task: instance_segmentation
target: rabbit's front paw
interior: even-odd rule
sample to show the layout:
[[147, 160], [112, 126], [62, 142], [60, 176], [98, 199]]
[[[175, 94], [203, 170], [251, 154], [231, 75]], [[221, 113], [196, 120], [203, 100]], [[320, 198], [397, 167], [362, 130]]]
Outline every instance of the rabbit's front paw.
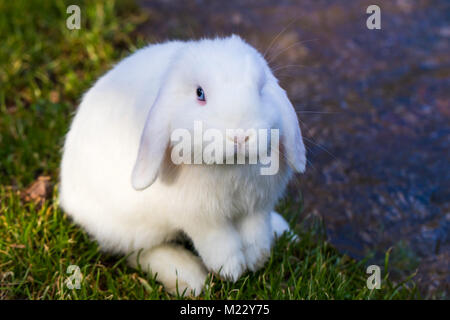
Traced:
[[231, 224], [226, 225], [220, 225], [219, 228], [214, 228], [210, 225], [201, 226], [197, 225], [195, 229], [186, 232], [192, 240], [195, 247], [208, 270], [218, 274], [222, 278], [226, 280], [236, 281], [243, 273], [246, 269], [246, 261], [242, 250], [243, 245], [239, 234]]
[[243, 245], [243, 250], [246, 260], [246, 265], [249, 270], [256, 271], [262, 267], [269, 257], [273, 240], [273, 234], [271, 231], [270, 220], [268, 219], [268, 215], [262, 214], [255, 214], [244, 217], [240, 222], [239, 229]]
[[227, 245], [228, 243], [224, 242], [221, 246], [211, 247], [208, 253], [203, 252], [203, 256], [202, 257], [205, 264], [208, 269], [219, 275], [220, 278], [234, 282], [239, 279], [239, 278], [245, 270], [246, 266], [246, 262], [245, 257], [242, 251], [238, 246], [233, 248]]
[[232, 255], [227, 257], [222, 263], [216, 265], [215, 270], [220, 276], [222, 279], [232, 281], [234, 282], [238, 280], [245, 270], [246, 262], [244, 254], [240, 250], [238, 252]]
[[258, 238], [248, 242], [244, 242], [244, 252], [246, 260], [246, 264], [249, 270], [253, 271], [257, 271], [259, 269], [264, 266], [265, 262], [267, 261], [270, 256], [271, 252], [271, 243], [272, 243], [271, 239], [270, 234], [261, 234]]

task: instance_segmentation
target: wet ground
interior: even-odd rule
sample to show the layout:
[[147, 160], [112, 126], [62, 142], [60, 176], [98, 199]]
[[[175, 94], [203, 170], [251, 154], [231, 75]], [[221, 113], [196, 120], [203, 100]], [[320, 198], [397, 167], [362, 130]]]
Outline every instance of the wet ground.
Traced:
[[[300, 178], [304, 202], [302, 217], [319, 216], [324, 220], [330, 242], [340, 250], [356, 258], [375, 252], [374, 262], [382, 262], [383, 252], [393, 246], [392, 275], [404, 276], [418, 270], [416, 279], [425, 295], [438, 291], [449, 294], [450, 272], [450, 47], [450, 1], [319, 1], [315, 0], [193, 1], [141, 0], [142, 7], [149, 12], [149, 22], [140, 30], [151, 42], [174, 38], [184, 39], [238, 33], [263, 53], [270, 46], [267, 57], [297, 109], [308, 150], [309, 164], [306, 174]], [[369, 30], [366, 26], [366, 9], [371, 3], [381, 6], [381, 30]]]

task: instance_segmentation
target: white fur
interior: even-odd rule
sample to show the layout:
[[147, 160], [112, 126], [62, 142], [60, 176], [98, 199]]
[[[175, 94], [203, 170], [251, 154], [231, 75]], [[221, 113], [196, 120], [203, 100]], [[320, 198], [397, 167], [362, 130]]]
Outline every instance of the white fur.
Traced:
[[[84, 96], [66, 138], [61, 168], [60, 201], [62, 208], [94, 237], [103, 249], [125, 254], [145, 249], [139, 257], [139, 264], [157, 274], [157, 278], [172, 292], [176, 286], [200, 293], [206, 274], [205, 267], [226, 279], [237, 280], [246, 269], [256, 270], [262, 266], [269, 255], [273, 239], [273, 230], [279, 232], [281, 215], [277, 217], [275, 227], [272, 211], [293, 173], [292, 169], [303, 172], [305, 165], [305, 152], [295, 111], [261, 55], [237, 36], [227, 38], [186, 42], [173, 41], [143, 48], [122, 61], [100, 79]], [[199, 119], [212, 128], [279, 128], [286, 156], [281, 156], [279, 173], [272, 176], [260, 176], [259, 165], [173, 165], [168, 156], [170, 130], [177, 128], [192, 130], [193, 121]], [[192, 239], [201, 260], [170, 242], [182, 231]], [[206, 106], [199, 106], [194, 92], [200, 84], [208, 97]], [[132, 255], [129, 262], [135, 266], [137, 257]]]

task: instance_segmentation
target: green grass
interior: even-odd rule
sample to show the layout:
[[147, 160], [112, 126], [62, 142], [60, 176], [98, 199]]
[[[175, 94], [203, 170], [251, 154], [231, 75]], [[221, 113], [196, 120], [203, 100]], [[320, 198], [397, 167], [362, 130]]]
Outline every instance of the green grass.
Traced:
[[[66, 6], [73, 2], [47, 1], [1, 1], [0, 42], [0, 286], [0, 299], [166, 299], [179, 298], [167, 294], [159, 283], [142, 271], [129, 268], [122, 257], [116, 257], [100, 252], [96, 243], [91, 241], [86, 233], [73, 224], [58, 207], [56, 198], [58, 171], [62, 141], [70, 123], [71, 116], [84, 90], [116, 61], [142, 45], [144, 41], [134, 29], [144, 18], [131, 1], [89, 1], [80, 4], [82, 11], [82, 30], [72, 31], [65, 28]], [[338, 252], [325, 241], [322, 224], [292, 225], [300, 236], [300, 242], [292, 242], [287, 235], [278, 241], [265, 268], [257, 273], [247, 273], [236, 283], [225, 282], [212, 275], [208, 280], [208, 286], [200, 299], [403, 299], [419, 297], [415, 285], [408, 279], [395, 285], [389, 278], [387, 258], [381, 290], [369, 290], [366, 286], [366, 260], [357, 262]], [[49, 175], [53, 183], [53, 196], [41, 204], [25, 201], [20, 195], [24, 188], [40, 175]], [[80, 290], [69, 290], [64, 282], [69, 276], [66, 271], [69, 265], [79, 265], [83, 278]], [[298, 217], [300, 204], [285, 200], [278, 209], [293, 221]]]

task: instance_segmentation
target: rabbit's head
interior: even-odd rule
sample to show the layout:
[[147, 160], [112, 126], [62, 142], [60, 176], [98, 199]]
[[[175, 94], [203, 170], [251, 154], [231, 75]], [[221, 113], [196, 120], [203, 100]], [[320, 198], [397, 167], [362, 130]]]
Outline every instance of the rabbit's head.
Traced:
[[[173, 131], [180, 129], [191, 134], [192, 152], [202, 144], [205, 149], [205, 140], [218, 138], [214, 135], [196, 140], [196, 130], [220, 134], [224, 141], [223, 153], [225, 158], [234, 157], [238, 149], [243, 146], [248, 157], [252, 152], [263, 153], [270, 149], [270, 129], [279, 129], [281, 161], [285, 160], [289, 166], [298, 172], [304, 172], [306, 159], [304, 147], [296, 113], [285, 92], [279, 85], [261, 54], [236, 35], [222, 39], [210, 39], [188, 42], [176, 54], [165, 76], [156, 99], [150, 110], [142, 135], [139, 150], [132, 177], [132, 184], [135, 189], [143, 189], [151, 185], [156, 179], [167, 148], [174, 143]], [[266, 134], [266, 143], [256, 142], [261, 136], [261, 128]], [[216, 160], [208, 158], [206, 151], [204, 162], [213, 164]], [[233, 144], [234, 148], [226, 148], [227, 143]], [[253, 143], [257, 148], [248, 148]]]

